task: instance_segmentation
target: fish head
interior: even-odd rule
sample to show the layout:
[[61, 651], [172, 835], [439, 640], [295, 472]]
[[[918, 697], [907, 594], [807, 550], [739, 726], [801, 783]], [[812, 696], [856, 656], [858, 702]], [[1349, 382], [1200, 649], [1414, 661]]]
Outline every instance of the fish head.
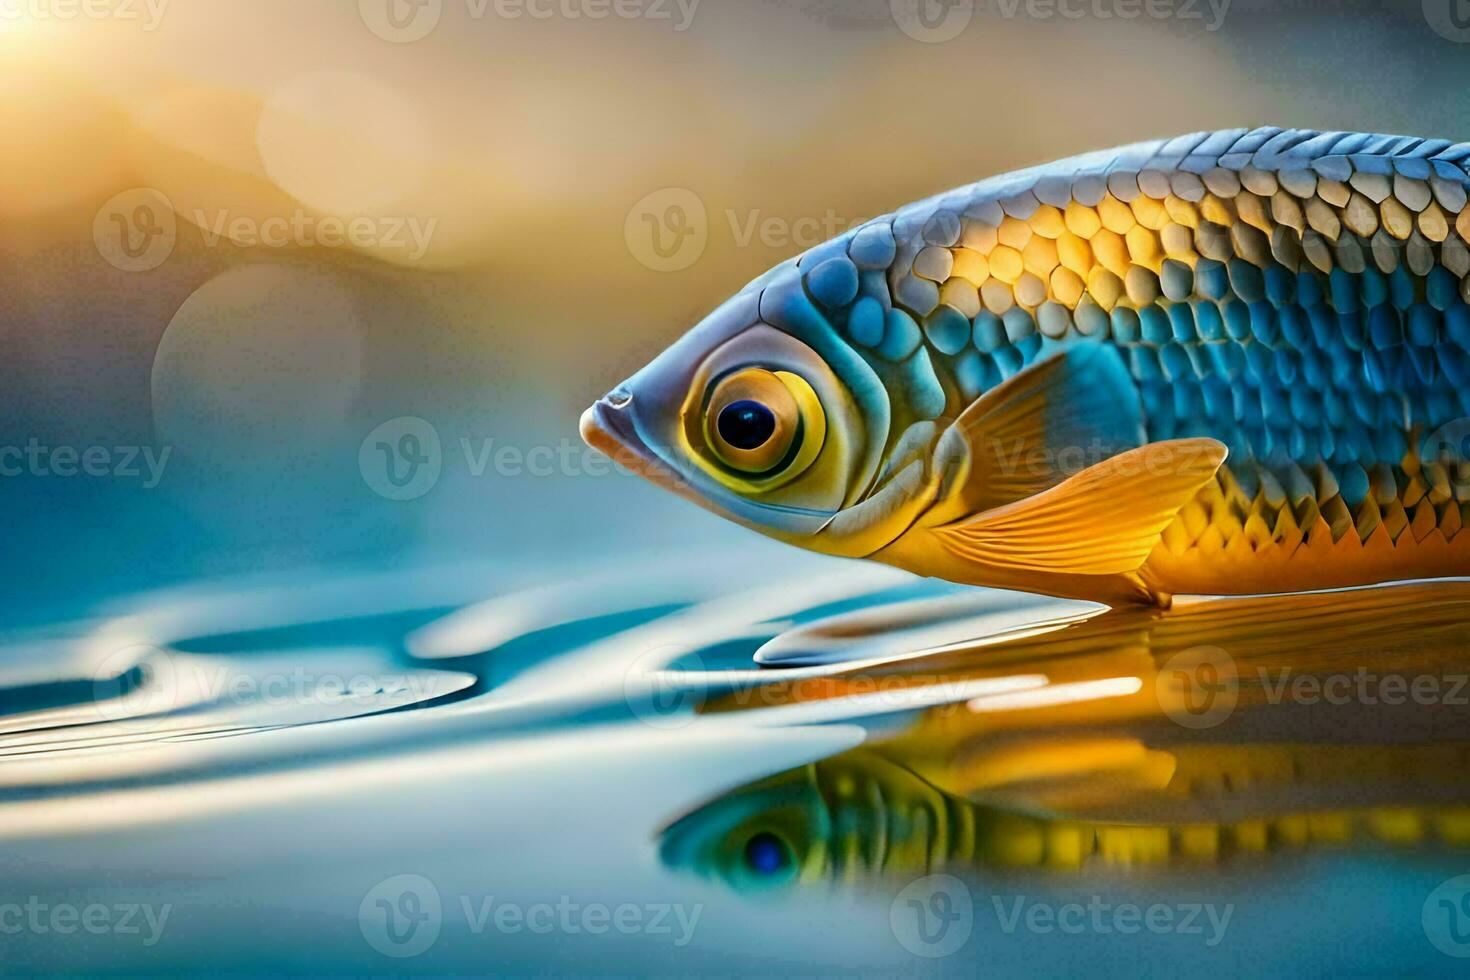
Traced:
[[833, 519], [864, 499], [878, 469], [889, 435], [891, 413], [888, 392], [874, 371], [830, 325], [827, 317], [803, 292], [802, 275], [794, 260], [772, 271], [715, 311], [659, 356], [587, 410], [580, 425], [584, 440], [626, 467], [713, 512], [775, 538], [816, 550], [845, 555], [852, 548]]
[[665, 867], [717, 880], [742, 893], [768, 892], [821, 877], [825, 869], [830, 823], [810, 765], [780, 774], [739, 789], [709, 803], [669, 826], [660, 837], [660, 855]]

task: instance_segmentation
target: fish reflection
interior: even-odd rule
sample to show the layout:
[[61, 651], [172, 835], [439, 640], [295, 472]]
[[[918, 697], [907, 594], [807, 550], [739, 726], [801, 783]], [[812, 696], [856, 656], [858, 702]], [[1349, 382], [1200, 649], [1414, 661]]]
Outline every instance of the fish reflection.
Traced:
[[[954, 645], [817, 677], [775, 679], [708, 707], [713, 712], [805, 710], [861, 697], [872, 722], [904, 718], [896, 734], [876, 735], [862, 747], [743, 786], [675, 821], [661, 836], [661, 857], [670, 866], [716, 878], [741, 891], [928, 873], [943, 867], [1028, 867], [1072, 871], [1119, 865], [1191, 867], [1321, 847], [1470, 847], [1470, 688], [1470, 582], [1436, 582], [1328, 594], [1199, 601], [1167, 610], [1115, 610], [1029, 629], [1008, 639]], [[902, 712], [908, 695], [973, 688], [975, 679], [1043, 674], [1047, 684]]]

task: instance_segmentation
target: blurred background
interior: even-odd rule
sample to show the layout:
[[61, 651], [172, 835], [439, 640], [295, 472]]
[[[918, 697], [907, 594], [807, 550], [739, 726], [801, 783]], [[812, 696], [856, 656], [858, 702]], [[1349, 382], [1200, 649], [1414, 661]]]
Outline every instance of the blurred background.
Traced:
[[755, 274], [867, 217], [986, 175], [1108, 145], [1202, 129], [1267, 124], [1464, 137], [1469, 129], [1470, 38], [1453, 0], [1414, 2], [1213, 0], [994, 0], [915, 7], [907, 0], [280, 0], [0, 0], [0, 491], [8, 572], [0, 613], [18, 625], [60, 619], [109, 596], [201, 578], [296, 569], [406, 567], [472, 558], [549, 565], [588, 554], [707, 549], [744, 533], [609, 468], [577, 440], [577, 414]]

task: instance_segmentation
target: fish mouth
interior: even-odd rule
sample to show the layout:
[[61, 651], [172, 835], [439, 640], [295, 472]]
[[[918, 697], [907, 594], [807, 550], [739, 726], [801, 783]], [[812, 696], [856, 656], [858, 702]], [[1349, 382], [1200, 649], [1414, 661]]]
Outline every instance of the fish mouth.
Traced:
[[636, 431], [631, 412], [633, 396], [622, 387], [605, 396], [586, 410], [580, 418], [580, 435], [589, 446], [611, 458], [613, 462], [663, 488], [703, 506], [705, 502], [688, 481], [646, 443]]

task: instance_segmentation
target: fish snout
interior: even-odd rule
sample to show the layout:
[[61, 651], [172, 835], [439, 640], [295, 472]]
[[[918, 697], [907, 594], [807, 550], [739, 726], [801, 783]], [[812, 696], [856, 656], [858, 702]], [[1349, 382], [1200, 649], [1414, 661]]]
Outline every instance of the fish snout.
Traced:
[[590, 447], [608, 456], [619, 466], [703, 505], [702, 498], [690, 488], [687, 482], [641, 432], [635, 414], [634, 394], [626, 384], [615, 388], [585, 411], [580, 419], [580, 435]]
[[601, 398], [584, 412], [580, 421], [580, 435], [589, 446], [615, 458], [641, 445], [631, 415], [632, 393], [626, 386], [620, 385]]

